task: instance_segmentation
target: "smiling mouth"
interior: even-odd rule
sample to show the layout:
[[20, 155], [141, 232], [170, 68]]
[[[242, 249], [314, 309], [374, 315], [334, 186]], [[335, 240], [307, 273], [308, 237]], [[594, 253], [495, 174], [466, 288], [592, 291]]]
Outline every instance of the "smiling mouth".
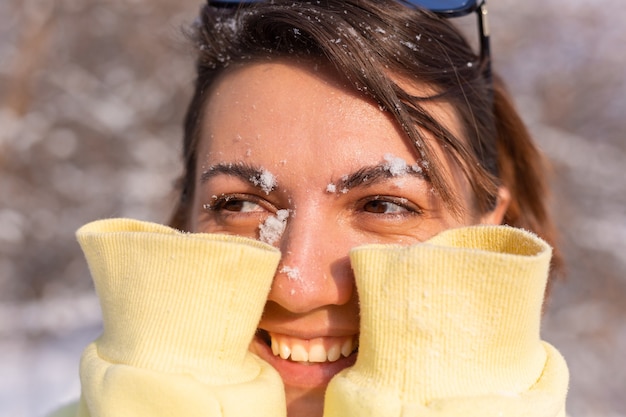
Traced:
[[293, 362], [304, 364], [335, 362], [344, 357], [348, 357], [358, 351], [358, 335], [335, 337], [321, 337], [310, 339], [302, 339], [285, 335], [272, 333], [259, 328], [257, 335], [271, 350], [274, 356]]

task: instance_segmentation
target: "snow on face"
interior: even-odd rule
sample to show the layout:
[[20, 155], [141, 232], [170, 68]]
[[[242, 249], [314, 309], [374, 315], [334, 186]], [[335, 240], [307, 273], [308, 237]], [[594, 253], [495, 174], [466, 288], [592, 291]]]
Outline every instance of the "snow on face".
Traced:
[[266, 219], [266, 221], [259, 226], [259, 239], [264, 242], [269, 244], [273, 244], [280, 239], [285, 229], [287, 220], [289, 216], [289, 210], [285, 209], [282, 209], [277, 211], [275, 216], [271, 216]]
[[278, 272], [285, 273], [290, 280], [297, 280], [301, 279], [300, 270], [296, 267], [291, 267], [284, 265]]
[[250, 178], [250, 180], [255, 186], [259, 186], [266, 194], [269, 194], [276, 185], [276, 179], [274, 175], [270, 172], [264, 169], [263, 169], [260, 175]]
[[395, 156], [391, 154], [385, 154], [384, 158], [385, 162], [384, 168], [390, 172], [394, 176], [402, 175], [407, 172], [408, 166], [405, 160], [401, 158]]
[[406, 173], [412, 171], [418, 173], [422, 171], [422, 168], [417, 164], [410, 166], [407, 163], [404, 159], [395, 156], [391, 154], [385, 154], [384, 157], [385, 162], [384, 169], [390, 172], [392, 176], [398, 176]]

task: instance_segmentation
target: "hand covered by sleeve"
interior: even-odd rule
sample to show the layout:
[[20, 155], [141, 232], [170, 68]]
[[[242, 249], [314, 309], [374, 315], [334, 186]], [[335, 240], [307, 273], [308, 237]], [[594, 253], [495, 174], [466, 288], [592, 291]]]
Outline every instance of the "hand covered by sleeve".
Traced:
[[110, 219], [91, 223], [78, 230], [77, 236], [88, 262], [102, 308], [104, 328], [102, 336], [85, 350], [80, 367], [82, 391], [79, 412], [80, 416], [231, 416], [248, 415], [273, 417], [285, 415], [284, 391], [280, 377], [271, 367], [249, 352], [248, 348], [260, 319], [280, 256], [278, 249], [257, 241], [233, 236], [183, 233], [161, 225], [125, 219]]
[[504, 226], [473, 226], [444, 232], [428, 241], [414, 246], [370, 245], [354, 249], [350, 255], [360, 299], [361, 315], [361, 331], [358, 357], [355, 365], [339, 374], [330, 382], [325, 401], [325, 417], [476, 416], [541, 416], [549, 417], [564, 416], [568, 374], [564, 360], [554, 348], [540, 339], [540, 318], [552, 249], [538, 237], [522, 230]]

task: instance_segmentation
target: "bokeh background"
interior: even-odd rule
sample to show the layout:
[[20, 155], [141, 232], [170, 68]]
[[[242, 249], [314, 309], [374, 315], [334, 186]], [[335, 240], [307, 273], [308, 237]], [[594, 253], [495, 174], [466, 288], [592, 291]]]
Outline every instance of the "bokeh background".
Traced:
[[[0, 371], [0, 416], [36, 417], [79, 395], [77, 364], [82, 348], [100, 332], [100, 314], [85, 264], [73, 234], [80, 225], [97, 218], [123, 216], [163, 222], [173, 204], [172, 186], [180, 171], [178, 159], [182, 117], [191, 91], [193, 58], [180, 29], [192, 22], [201, 0], [0, 0]], [[555, 286], [544, 324], [543, 337], [557, 346], [568, 360], [572, 374], [568, 410], [573, 417], [626, 417], [626, 101], [626, 8], [621, 0], [491, 0], [490, 9], [495, 66], [508, 83], [525, 118], [553, 166], [554, 212], [560, 227], [569, 269], [568, 278]]]

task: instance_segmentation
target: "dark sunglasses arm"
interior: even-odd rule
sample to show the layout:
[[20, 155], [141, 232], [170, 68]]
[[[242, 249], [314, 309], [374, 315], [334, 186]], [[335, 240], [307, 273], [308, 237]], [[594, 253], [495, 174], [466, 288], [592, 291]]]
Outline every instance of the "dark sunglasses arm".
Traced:
[[485, 66], [484, 73], [487, 79], [491, 80], [492, 76], [491, 63], [490, 38], [490, 28], [488, 18], [488, 12], [486, 2], [483, 2], [476, 11], [478, 16], [478, 21], [480, 37], [480, 46], [481, 62], [483, 62]]

